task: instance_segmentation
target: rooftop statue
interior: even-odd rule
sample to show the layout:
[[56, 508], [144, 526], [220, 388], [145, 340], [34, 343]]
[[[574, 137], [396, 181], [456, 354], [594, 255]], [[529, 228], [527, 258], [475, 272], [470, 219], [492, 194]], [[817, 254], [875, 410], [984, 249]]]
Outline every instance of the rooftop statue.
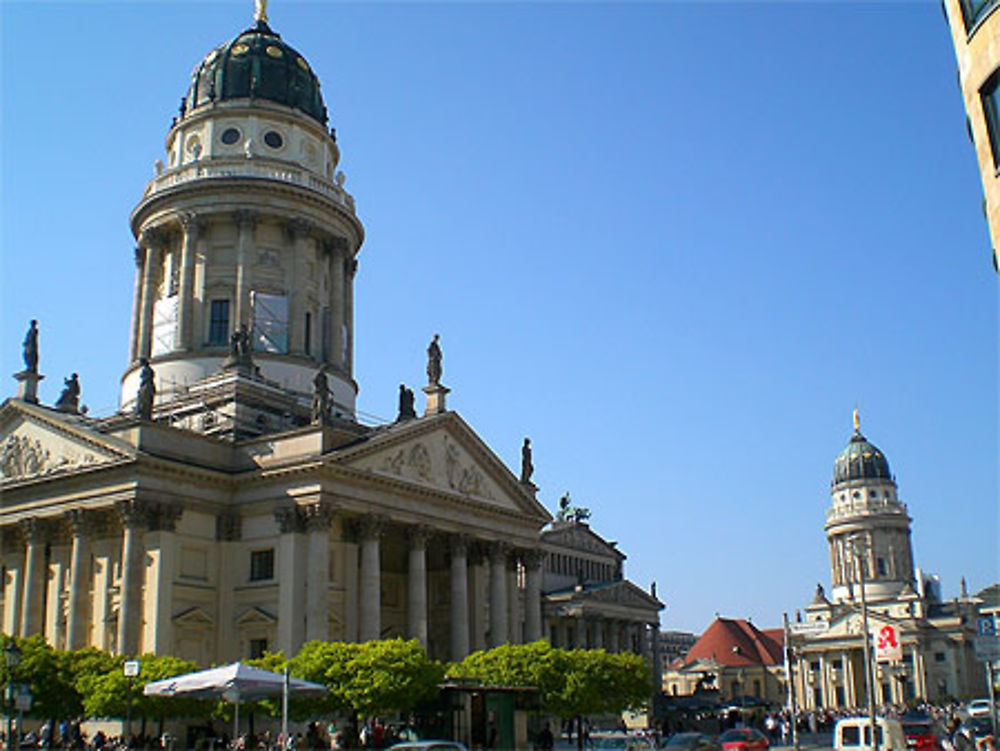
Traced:
[[530, 480], [533, 473], [532, 452], [530, 444], [530, 439], [526, 437], [524, 440], [521, 451], [521, 469], [520, 482], [523, 484], [530, 484]]
[[439, 339], [439, 334], [434, 334], [433, 338], [427, 349], [428, 362], [427, 363], [427, 372], [429, 385], [439, 386], [442, 373], [442, 351], [438, 343]]
[[262, 22], [266, 24], [268, 22], [267, 7], [268, 0], [255, 0], [255, 5], [254, 22]]
[[570, 495], [568, 491], [560, 498], [559, 505], [559, 509], [556, 516], [557, 521], [565, 522], [580, 523], [590, 518], [591, 514], [590, 509], [583, 507], [575, 507], [570, 504]]
[[23, 356], [26, 372], [38, 374], [38, 329], [36, 320], [31, 320], [29, 327], [23, 342]]
[[144, 357], [140, 359], [141, 368], [139, 377], [140, 381], [137, 396], [135, 407], [135, 412], [138, 417], [144, 420], [151, 420], [156, 390], [155, 385], [155, 374], [149, 363], [148, 359]]
[[77, 373], [73, 373], [70, 378], [64, 380], [65, 387], [55, 405], [56, 410], [65, 412], [78, 413], [79, 409], [80, 386]]
[[320, 369], [314, 378], [314, 393], [312, 405], [312, 415], [311, 419], [313, 424], [327, 424], [329, 420], [331, 401], [331, 396], [328, 383], [327, 376], [324, 370]]
[[399, 385], [399, 400], [397, 421], [402, 421], [417, 418], [414, 404], [415, 400], [414, 392], [406, 387], [404, 383]]

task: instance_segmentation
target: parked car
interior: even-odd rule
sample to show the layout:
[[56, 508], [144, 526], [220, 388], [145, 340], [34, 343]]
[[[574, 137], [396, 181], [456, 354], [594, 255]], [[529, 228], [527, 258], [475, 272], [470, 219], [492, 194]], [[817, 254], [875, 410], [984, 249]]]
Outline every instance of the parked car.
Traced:
[[966, 706], [966, 711], [969, 716], [974, 717], [984, 716], [989, 717], [990, 711], [990, 700], [985, 698], [971, 700]]
[[718, 742], [724, 751], [766, 751], [770, 745], [768, 738], [761, 732], [753, 728], [736, 728], [724, 732], [718, 738]]
[[[835, 751], [870, 751], [873, 747], [872, 743], [871, 718], [866, 716], [845, 717], [836, 723], [834, 730], [833, 744]], [[901, 721], [891, 718], [877, 717], [875, 737], [878, 743], [879, 751], [907, 751], [908, 747]]]
[[671, 735], [665, 746], [670, 751], [721, 751], [721, 747], [715, 737], [703, 733], [693, 732], [682, 732]]
[[389, 751], [468, 751], [465, 745], [457, 741], [447, 740], [424, 740], [422, 741], [408, 741], [395, 744], [389, 747]]
[[971, 716], [961, 722], [960, 728], [961, 732], [973, 743], [993, 733], [991, 718], [987, 715]]
[[622, 731], [597, 731], [591, 733], [589, 737], [589, 748], [596, 749], [620, 749], [626, 751], [653, 751], [656, 747], [652, 739], [639, 735]]
[[900, 718], [908, 747], [914, 751], [941, 751], [942, 747], [940, 741], [943, 733], [939, 724], [928, 715], [921, 714], [919, 715], [905, 715]]

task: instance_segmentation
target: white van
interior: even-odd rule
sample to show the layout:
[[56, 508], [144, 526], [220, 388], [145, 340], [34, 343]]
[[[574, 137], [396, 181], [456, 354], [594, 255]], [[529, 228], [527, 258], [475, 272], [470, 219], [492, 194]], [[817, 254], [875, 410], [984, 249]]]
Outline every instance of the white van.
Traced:
[[[833, 746], [836, 751], [872, 751], [871, 726], [871, 717], [845, 717], [837, 722], [834, 731]], [[907, 751], [907, 744], [901, 723], [897, 720], [888, 718], [876, 717], [876, 739], [879, 751]]]

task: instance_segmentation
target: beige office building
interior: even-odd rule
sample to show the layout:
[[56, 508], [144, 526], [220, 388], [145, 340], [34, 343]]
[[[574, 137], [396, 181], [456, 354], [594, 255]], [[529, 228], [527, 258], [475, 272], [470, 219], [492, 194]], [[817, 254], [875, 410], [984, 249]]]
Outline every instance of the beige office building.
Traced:
[[982, 178], [984, 196], [983, 208], [992, 241], [992, 255], [994, 268], [1000, 271], [1000, 2], [996, 0], [943, 0], [958, 63], [958, 77], [967, 114], [969, 134], [973, 142]]

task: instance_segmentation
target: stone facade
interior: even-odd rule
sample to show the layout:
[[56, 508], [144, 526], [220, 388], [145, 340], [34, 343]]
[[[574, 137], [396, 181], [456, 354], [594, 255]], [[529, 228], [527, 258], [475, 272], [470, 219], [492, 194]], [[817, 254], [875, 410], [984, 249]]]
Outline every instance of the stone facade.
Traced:
[[959, 83], [967, 115], [967, 127], [974, 146], [983, 184], [983, 208], [992, 241], [992, 255], [994, 268], [1000, 272], [1000, 90], [1000, 3], [995, 0], [943, 0], [942, 5], [946, 14], [957, 58]]

